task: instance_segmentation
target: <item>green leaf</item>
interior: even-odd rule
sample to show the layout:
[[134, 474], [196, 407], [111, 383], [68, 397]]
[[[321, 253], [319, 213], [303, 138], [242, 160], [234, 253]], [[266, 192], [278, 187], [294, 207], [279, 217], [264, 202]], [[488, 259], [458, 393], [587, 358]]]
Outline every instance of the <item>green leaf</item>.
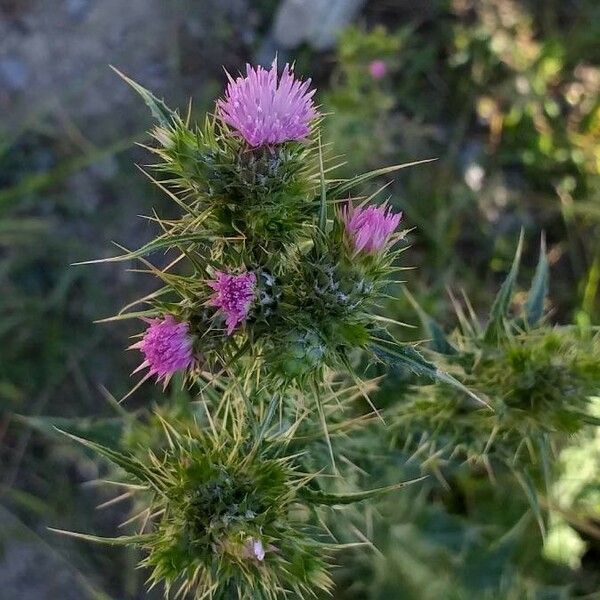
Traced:
[[572, 409], [569, 413], [582, 421], [591, 425], [600, 427], [600, 418], [595, 416], [594, 415], [579, 411], [573, 411]]
[[312, 504], [335, 506], [352, 504], [379, 496], [422, 481], [429, 476], [423, 476], [415, 479], [369, 490], [345, 494], [328, 493], [320, 490], [315, 490], [308, 488], [301, 488], [298, 493], [303, 499]]
[[549, 277], [549, 269], [546, 248], [545, 237], [542, 236], [540, 247], [540, 253], [538, 262], [532, 283], [525, 306], [525, 315], [526, 321], [529, 326], [533, 326], [537, 325], [543, 315], [544, 307], [544, 301], [548, 293]]
[[156, 483], [156, 478], [152, 472], [133, 456], [111, 449], [103, 445], [67, 432], [57, 428], [58, 432], [63, 434], [107, 459], [115, 465], [120, 467], [127, 473], [142, 483], [148, 483], [152, 484]]
[[478, 403], [490, 408], [489, 404], [480, 398], [459, 381], [449, 374], [441, 370], [434, 364], [426, 359], [418, 352], [414, 346], [406, 345], [402, 345], [382, 339], [375, 339], [375, 343], [372, 345], [375, 353], [385, 362], [391, 366], [395, 367], [402, 366], [408, 369], [418, 376], [450, 385], [464, 393]]
[[211, 236], [204, 233], [190, 233], [188, 234], [172, 234], [164, 235], [146, 244], [137, 250], [118, 256], [74, 263], [75, 266], [103, 263], [112, 262], [120, 262], [142, 257], [147, 255], [160, 249], [168, 248], [194, 243], [207, 243], [226, 239], [221, 236]]
[[158, 316], [159, 312], [155, 309], [147, 309], [149, 310], [138, 311], [134, 312], [122, 313], [94, 321], [94, 323], [98, 323], [98, 324], [131, 319], [152, 318]]
[[129, 78], [111, 64], [111, 68], [127, 83], [141, 96], [146, 104], [150, 109], [152, 114], [159, 122], [162, 126], [169, 127], [173, 124], [173, 120], [177, 118], [176, 114], [168, 108], [164, 101], [158, 99], [150, 92], [142, 86]]
[[322, 144], [320, 134], [318, 139], [319, 149], [319, 164], [320, 176], [321, 192], [320, 199], [319, 222], [319, 229], [325, 234], [327, 222], [327, 200], [326, 183], [323, 162]]
[[507, 277], [503, 283], [493, 303], [488, 323], [484, 332], [484, 341], [488, 343], [495, 343], [502, 335], [506, 319], [518, 273], [522, 251], [524, 234], [522, 229], [511, 268]]
[[424, 311], [412, 294], [404, 287], [405, 295], [416, 311], [421, 321], [423, 327], [427, 334], [431, 338], [430, 343], [431, 349], [439, 354], [450, 355], [457, 355], [457, 349], [449, 342], [447, 337], [441, 326], [428, 314]]
[[426, 159], [403, 164], [380, 168], [354, 177], [336, 186], [332, 189], [332, 193], [338, 197], [365, 182], [374, 178], [394, 172], [403, 169], [435, 161], [438, 159], [434, 158], [432, 159]]
[[266, 436], [268, 430], [271, 425], [274, 416], [277, 409], [281, 403], [281, 397], [277, 394], [273, 394], [261, 423], [257, 428], [257, 431], [255, 435], [254, 450], [258, 449]]
[[550, 496], [551, 474], [551, 467], [550, 463], [552, 456], [550, 448], [550, 444], [547, 433], [541, 433], [537, 436], [534, 439], [538, 448], [540, 461], [542, 468], [542, 472], [546, 496]]
[[431, 348], [437, 353], [447, 355], [456, 355], [458, 352], [456, 348], [449, 342], [447, 337], [441, 326], [430, 316], [424, 313], [423, 327], [424, 327], [428, 335], [431, 339], [430, 344]]
[[521, 472], [517, 471], [513, 469], [513, 472], [518, 482], [523, 489], [530, 506], [539, 526], [542, 537], [545, 539], [546, 535], [546, 528], [541, 508], [539, 503], [537, 490], [533, 481], [528, 471], [525, 469]]
[[118, 446], [122, 436], [124, 425], [123, 419], [117, 418], [91, 419], [87, 418], [64, 418], [44, 416], [28, 416], [16, 415], [16, 419], [43, 434], [51, 436], [57, 436], [58, 430], [77, 436], [86, 438], [103, 445]]
[[152, 534], [122, 536], [111, 538], [69, 531], [48, 527], [49, 531], [82, 540], [89, 541], [96, 543], [101, 543], [106, 545], [119, 546], [125, 546], [134, 545], [139, 546], [147, 543], [149, 539], [153, 537]]

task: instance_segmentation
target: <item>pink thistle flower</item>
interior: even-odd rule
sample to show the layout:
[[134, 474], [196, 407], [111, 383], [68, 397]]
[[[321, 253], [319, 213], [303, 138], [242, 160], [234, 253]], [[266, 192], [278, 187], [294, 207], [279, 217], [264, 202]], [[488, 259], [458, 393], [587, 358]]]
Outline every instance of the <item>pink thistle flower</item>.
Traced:
[[225, 315], [228, 335], [232, 334], [235, 328], [246, 320], [252, 303], [255, 297], [255, 289], [257, 281], [256, 275], [251, 272], [246, 272], [239, 275], [228, 274], [223, 272], [217, 271], [215, 280], [207, 283], [215, 292], [208, 303], [220, 309], [221, 313]]
[[363, 251], [369, 254], [379, 252], [385, 247], [394, 231], [402, 219], [402, 213], [394, 214], [389, 207], [383, 206], [354, 207], [349, 203], [342, 211], [342, 219], [345, 225], [346, 232], [351, 240], [356, 253]]
[[317, 115], [312, 98], [316, 90], [308, 90], [311, 80], [302, 81], [295, 79], [292, 69], [286, 64], [278, 81], [276, 60], [275, 59], [269, 71], [260, 66], [254, 68], [247, 64], [246, 69], [246, 77], [239, 77], [235, 80], [228, 74], [229, 81], [226, 91], [225, 99], [218, 100], [217, 107], [220, 118], [240, 133], [250, 146], [256, 147], [268, 144], [277, 144], [291, 140], [301, 140], [308, 136], [310, 129], [310, 123]]
[[369, 72], [372, 78], [376, 80], [382, 79], [387, 73], [387, 66], [385, 62], [380, 59], [376, 59], [371, 62], [368, 67]]
[[189, 333], [189, 325], [185, 322], [179, 322], [170, 314], [161, 319], [144, 319], [149, 325], [141, 340], [130, 348], [139, 349], [144, 356], [144, 360], [134, 373], [145, 368], [149, 368], [146, 378], [157, 374], [157, 381], [163, 380], [165, 387], [175, 372], [188, 369], [194, 362], [193, 341]]

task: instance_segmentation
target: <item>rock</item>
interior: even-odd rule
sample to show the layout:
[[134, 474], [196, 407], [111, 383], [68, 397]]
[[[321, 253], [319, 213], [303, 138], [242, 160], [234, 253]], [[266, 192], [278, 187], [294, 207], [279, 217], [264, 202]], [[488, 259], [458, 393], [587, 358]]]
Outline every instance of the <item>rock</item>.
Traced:
[[330, 48], [334, 45], [338, 32], [350, 23], [364, 4], [366, 0], [285, 0], [280, 7], [274, 23], [273, 36], [278, 46], [287, 49], [296, 47], [305, 41], [318, 50], [325, 50]]
[[0, 79], [1, 85], [8, 87], [11, 91], [18, 91], [22, 89], [26, 86], [28, 79], [28, 69], [26, 64], [20, 59], [16, 57], [12, 58], [8, 57], [0, 61]]
[[77, 20], [83, 19], [88, 13], [92, 6], [92, 0], [65, 0], [65, 7], [68, 14], [72, 19]]

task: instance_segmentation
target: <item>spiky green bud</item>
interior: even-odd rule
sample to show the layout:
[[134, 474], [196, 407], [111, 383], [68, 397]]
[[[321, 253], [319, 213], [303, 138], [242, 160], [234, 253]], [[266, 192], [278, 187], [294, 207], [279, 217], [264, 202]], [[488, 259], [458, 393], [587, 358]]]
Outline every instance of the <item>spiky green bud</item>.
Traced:
[[132, 455], [123, 454], [85, 440], [78, 440], [108, 458], [126, 472], [141, 500], [135, 504], [144, 523], [142, 533], [138, 536], [100, 540], [110, 543], [130, 543], [143, 549], [146, 555], [140, 564], [150, 570], [149, 583], [164, 585], [165, 596], [219, 599], [273, 599], [285, 597], [292, 593], [297, 597], [308, 597], [330, 588], [325, 545], [317, 540], [324, 535], [307, 522], [306, 501], [302, 492], [311, 478], [297, 472], [298, 465], [294, 458], [284, 456], [285, 445], [280, 441], [264, 442], [253, 437], [251, 427], [232, 435], [223, 428], [211, 431], [190, 426], [186, 431], [163, 422], [166, 439], [161, 452]]

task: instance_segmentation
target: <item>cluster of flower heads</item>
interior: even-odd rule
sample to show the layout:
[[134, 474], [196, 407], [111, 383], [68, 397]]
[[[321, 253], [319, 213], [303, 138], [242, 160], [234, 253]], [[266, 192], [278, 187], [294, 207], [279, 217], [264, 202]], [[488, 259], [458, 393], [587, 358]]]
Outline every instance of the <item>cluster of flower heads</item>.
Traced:
[[[394, 214], [388, 204], [375, 205], [350, 195], [354, 185], [375, 176], [376, 172], [352, 180], [326, 179], [330, 164], [319, 138], [319, 116], [309, 81], [297, 80], [288, 64], [279, 76], [275, 62], [270, 69], [247, 67], [246, 75], [230, 79], [224, 97], [217, 102], [214, 116], [195, 128], [138, 84], [128, 81], [143, 97], [159, 123], [154, 130], [157, 183], [181, 208], [180, 218], [156, 219], [163, 233], [143, 247], [116, 260], [140, 258], [163, 286], [139, 301], [145, 308], [118, 317], [142, 318], [147, 327], [131, 347], [144, 356], [136, 372], [146, 370], [142, 382], [153, 376], [165, 386], [177, 372], [206, 402], [206, 415], [196, 414], [174, 426], [157, 414], [168, 436], [167, 446], [152, 435], [137, 447], [150, 448], [150, 455], [129, 454], [83, 441], [130, 474], [136, 489], [152, 492], [143, 533], [123, 540], [143, 548], [151, 584], [163, 583], [167, 594], [178, 596], [276, 599], [289, 596], [308, 597], [331, 589], [326, 538], [318, 507], [350, 504], [397, 487], [390, 486], [356, 494], [342, 477], [334, 483], [317, 479], [319, 470], [337, 466], [327, 422], [335, 419], [341, 433], [358, 421], [341, 417], [345, 394], [325, 377], [328, 368], [351, 370], [351, 352], [369, 347], [381, 334], [381, 321], [372, 311], [395, 267], [401, 214]], [[313, 442], [298, 442], [295, 436], [301, 426], [313, 440], [317, 413], [323, 434], [314, 444], [328, 444], [327, 459], [308, 451]], [[146, 257], [158, 249], [171, 253], [168, 265], [160, 269]], [[348, 399], [371, 389], [353, 372], [357, 382]], [[317, 410], [297, 412], [302, 402]]]
[[[351, 198], [327, 220], [327, 208], [314, 199], [317, 182], [313, 171], [303, 165], [291, 167], [295, 162], [322, 163], [321, 146], [315, 143], [315, 123], [318, 115], [309, 81], [297, 80], [288, 64], [278, 77], [276, 62], [269, 69], [247, 66], [246, 77], [230, 78], [224, 98], [217, 101], [215, 127], [208, 136], [192, 135], [174, 112], [156, 137], [166, 149], [158, 152], [169, 161], [162, 168], [183, 176], [178, 187], [186, 190], [181, 203], [192, 201], [189, 218], [165, 243], [184, 250], [177, 242], [180, 230], [187, 232], [194, 227], [209, 240], [216, 229], [233, 233], [226, 241], [185, 247], [185, 253], [195, 252], [198, 263], [204, 263], [202, 273], [194, 276], [194, 296], [184, 295], [176, 310], [166, 311], [159, 301], [153, 307], [148, 328], [134, 348], [143, 352], [142, 367], [166, 384], [176, 371], [188, 372], [211, 357], [206, 344], [209, 336], [213, 347], [226, 344], [251, 325], [253, 338], [271, 339], [267, 353], [280, 357], [277, 339], [285, 345], [292, 336], [316, 340], [311, 356], [326, 357], [328, 316], [343, 313], [338, 308], [363, 305], [369, 294], [374, 300], [378, 280], [384, 277], [381, 265], [391, 263], [387, 254], [402, 216], [394, 213], [388, 205], [353, 205]], [[254, 230], [267, 231], [271, 237], [282, 234], [281, 252], [268, 252], [267, 240], [252, 239], [250, 222], [231, 221], [240, 207], [253, 218]], [[328, 285], [335, 295], [314, 294], [324, 269], [329, 275]], [[262, 208], [279, 177], [277, 207]], [[197, 214], [208, 206], [212, 216], [198, 228]], [[313, 271], [301, 263], [310, 263], [304, 247], [313, 245]], [[316, 218], [325, 209], [325, 225], [319, 230]], [[308, 322], [300, 315], [319, 315], [319, 322]], [[188, 166], [190, 154], [197, 160], [197, 172]], [[322, 304], [317, 311], [307, 304], [307, 298]], [[203, 173], [212, 168], [211, 176], [202, 181], [197, 173]], [[203, 287], [199, 294], [195, 290], [199, 278]], [[361, 266], [361, 257], [365, 258], [370, 267]], [[298, 189], [303, 193], [298, 211]], [[292, 331], [302, 321], [302, 332]], [[317, 172], [324, 182], [323, 167]], [[314, 256], [316, 247], [321, 248], [320, 256]], [[300, 221], [289, 214], [302, 214]], [[235, 165], [224, 171], [222, 164]], [[327, 238], [324, 244], [314, 237]], [[272, 364], [292, 364], [276, 360]], [[371, 259], [381, 257], [380, 265]], [[351, 321], [361, 320], [355, 314]], [[298, 153], [298, 144], [305, 149]]]

